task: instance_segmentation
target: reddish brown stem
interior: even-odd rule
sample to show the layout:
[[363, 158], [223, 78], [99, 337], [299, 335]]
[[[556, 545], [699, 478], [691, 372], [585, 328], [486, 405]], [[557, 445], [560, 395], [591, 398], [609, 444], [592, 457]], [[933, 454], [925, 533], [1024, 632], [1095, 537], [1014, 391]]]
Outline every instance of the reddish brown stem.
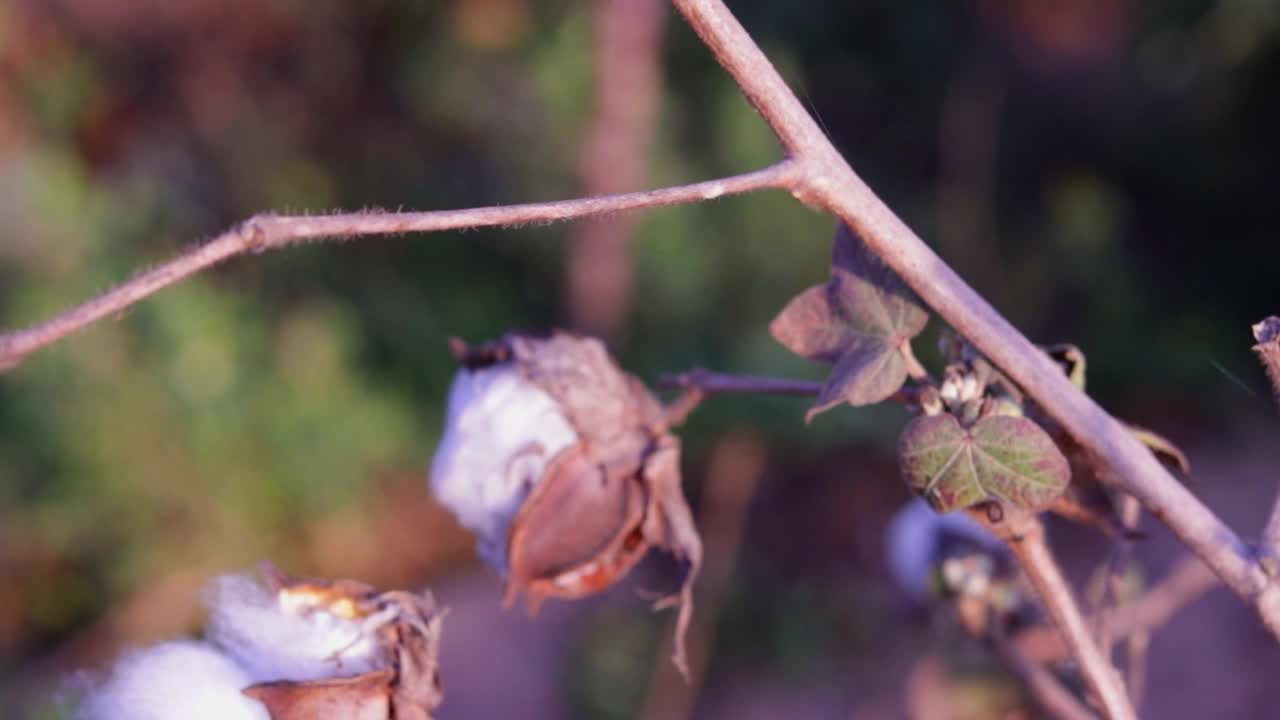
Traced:
[[1049, 669], [1026, 654], [1018, 644], [998, 630], [993, 632], [991, 640], [992, 647], [1009, 668], [1019, 676], [1044, 709], [1059, 720], [1094, 720], [1095, 715], [1086, 708], [1078, 698], [1069, 691]]
[[662, 376], [657, 383], [662, 388], [695, 389], [708, 394], [729, 393], [767, 394], [793, 396], [816, 396], [823, 385], [819, 382], [795, 379], [731, 374], [714, 372], [702, 369], [696, 369], [682, 373]]
[[[1112, 610], [1109, 620], [1110, 631], [1115, 638], [1123, 638], [1135, 633], [1155, 630], [1169, 622], [1174, 614], [1218, 585], [1218, 580], [1198, 557], [1189, 556], [1176, 565], [1161, 581], [1136, 600]], [[1042, 662], [1053, 662], [1068, 658], [1071, 653], [1059, 631], [1055, 627], [1041, 626], [1019, 632], [1015, 639], [1030, 657]]]
[[[818, 395], [822, 387], [821, 382], [787, 378], [734, 374], [711, 371], [699, 368], [682, 373], [665, 375], [658, 379], [659, 388], [696, 390], [708, 395], [717, 394], [755, 394], [808, 397]], [[904, 386], [886, 400], [906, 404], [918, 402], [918, 388]]]
[[119, 312], [159, 290], [238, 255], [283, 247], [300, 242], [331, 238], [397, 234], [495, 226], [515, 226], [558, 221], [629, 210], [685, 204], [769, 188], [789, 187], [794, 182], [796, 166], [788, 160], [765, 169], [720, 179], [657, 190], [551, 202], [457, 210], [393, 213], [351, 213], [322, 216], [259, 215], [247, 220], [202, 245], [132, 279], [114, 289], [31, 328], [0, 334], [0, 372], [14, 367], [34, 351], [59, 340], [96, 321]]
[[1136, 714], [1127, 696], [1121, 677], [1095, 643], [1072, 592], [1046, 543], [1042, 524], [1036, 516], [1006, 508], [1001, 521], [994, 521], [984, 508], [971, 512], [972, 516], [987, 527], [995, 535], [1005, 541], [1065, 640], [1079, 666], [1081, 673], [1105, 715], [1112, 720], [1136, 720]]

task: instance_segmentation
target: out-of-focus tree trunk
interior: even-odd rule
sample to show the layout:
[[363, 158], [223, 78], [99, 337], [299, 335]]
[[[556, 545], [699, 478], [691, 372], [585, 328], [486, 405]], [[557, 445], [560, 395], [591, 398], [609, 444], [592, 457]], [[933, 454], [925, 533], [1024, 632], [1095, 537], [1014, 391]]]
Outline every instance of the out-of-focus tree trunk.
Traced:
[[[584, 192], [589, 196], [641, 189], [646, 182], [654, 130], [660, 98], [660, 54], [667, 7], [661, 0], [597, 0], [594, 7], [595, 73], [595, 110], [581, 148], [580, 170]], [[618, 336], [631, 305], [632, 261], [629, 243], [635, 224], [635, 216], [626, 214], [586, 220], [578, 225], [568, 249], [566, 301], [570, 324], [576, 329], [612, 339]]]

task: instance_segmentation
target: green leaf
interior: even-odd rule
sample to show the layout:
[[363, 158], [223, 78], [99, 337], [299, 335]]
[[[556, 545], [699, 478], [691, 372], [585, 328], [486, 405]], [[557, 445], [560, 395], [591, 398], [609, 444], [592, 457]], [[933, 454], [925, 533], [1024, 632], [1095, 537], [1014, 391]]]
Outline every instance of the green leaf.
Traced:
[[833, 250], [831, 278], [827, 284], [808, 288], [790, 302], [770, 325], [772, 335], [788, 349], [806, 358], [836, 365], [806, 419], [844, 402], [857, 406], [876, 403], [888, 398], [902, 386], [908, 375], [907, 365], [898, 348], [900, 344], [916, 336], [927, 325], [928, 315], [901, 280], [845, 224], [837, 229]]
[[1071, 475], [1068, 462], [1043, 428], [1025, 417], [988, 416], [966, 429], [954, 416], [943, 414], [916, 418], [904, 430], [899, 443], [899, 461], [904, 478], [913, 490], [924, 497], [937, 511], [944, 512], [965, 508], [992, 499], [1031, 511], [1045, 510], [1066, 488]]

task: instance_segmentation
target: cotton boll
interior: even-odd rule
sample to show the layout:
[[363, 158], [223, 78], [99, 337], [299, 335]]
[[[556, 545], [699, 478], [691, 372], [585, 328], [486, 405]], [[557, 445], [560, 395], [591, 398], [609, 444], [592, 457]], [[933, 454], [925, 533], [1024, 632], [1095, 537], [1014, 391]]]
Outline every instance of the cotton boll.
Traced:
[[374, 631], [376, 625], [363, 618], [348, 619], [314, 607], [285, 606], [277, 596], [249, 577], [240, 574], [218, 577], [205, 592], [205, 601], [211, 611], [206, 632], [209, 639], [228, 653], [248, 674], [249, 684], [278, 680], [306, 681], [358, 675], [386, 665]]
[[435, 454], [430, 473], [431, 485], [436, 498], [456, 515], [461, 524], [477, 534], [479, 555], [502, 573], [507, 569], [506, 546], [508, 529], [525, 498], [542, 477], [549, 462], [561, 451], [578, 442], [578, 436], [551, 395], [521, 376], [514, 363], [504, 363], [477, 370], [461, 370], [454, 379], [450, 392], [445, 433]]
[[240, 692], [251, 683], [248, 673], [207, 643], [189, 642], [168, 643], [130, 653], [119, 661], [105, 682], [89, 691], [77, 715], [78, 720], [271, 720], [265, 706]]
[[966, 547], [999, 555], [1005, 552], [1003, 544], [964, 512], [938, 514], [921, 498], [915, 498], [896, 513], [886, 532], [886, 558], [891, 572], [898, 585], [916, 602], [925, 603], [931, 598], [932, 579], [948, 555]]

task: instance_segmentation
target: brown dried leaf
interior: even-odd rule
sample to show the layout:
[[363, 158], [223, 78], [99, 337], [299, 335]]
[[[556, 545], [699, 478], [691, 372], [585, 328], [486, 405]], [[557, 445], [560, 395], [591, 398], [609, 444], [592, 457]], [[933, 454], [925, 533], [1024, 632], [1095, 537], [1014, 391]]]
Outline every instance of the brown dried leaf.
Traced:
[[422, 597], [406, 594], [401, 601], [401, 608], [414, 607], [415, 611], [405, 612], [403, 621], [389, 627], [396, 649], [396, 679], [392, 685], [391, 706], [394, 720], [430, 720], [432, 711], [443, 702], [444, 692], [438, 669], [439, 646], [442, 632], [443, 614], [435, 611]]
[[662, 439], [660, 447], [646, 459], [645, 474], [651, 493], [651, 506], [646, 518], [644, 535], [647, 541], [667, 549], [681, 562], [683, 577], [679, 594], [660, 600], [655, 606], [659, 609], [679, 604], [673, 657], [673, 662], [687, 680], [689, 676], [685, 639], [694, 609], [692, 590], [702, 566], [702, 542], [689, 507], [682, 492], [679, 462], [679, 440], [669, 435]]
[[1264, 367], [1273, 389], [1277, 403], [1280, 403], [1280, 317], [1270, 316], [1252, 326], [1252, 331], [1257, 343], [1253, 347]]

